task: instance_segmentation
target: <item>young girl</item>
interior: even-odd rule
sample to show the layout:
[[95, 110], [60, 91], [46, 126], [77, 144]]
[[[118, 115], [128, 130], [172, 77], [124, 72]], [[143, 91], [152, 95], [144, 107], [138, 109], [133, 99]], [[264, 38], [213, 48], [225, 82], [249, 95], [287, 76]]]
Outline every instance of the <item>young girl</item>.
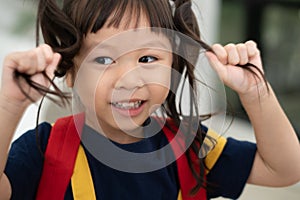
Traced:
[[[281, 108], [270, 85], [264, 79], [260, 53], [253, 41], [235, 45], [231, 44], [224, 46], [217, 44], [210, 47], [200, 40], [199, 31], [191, 7], [191, 0], [130, 0], [126, 1], [84, 0], [63, 1], [62, 9], [52, 0], [41, 0], [38, 9], [38, 20], [46, 43], [32, 50], [13, 53], [7, 56], [3, 64], [2, 86], [0, 96], [0, 199], [163, 199], [207, 199], [221, 196], [229, 198], [238, 198], [246, 183], [268, 186], [286, 186], [300, 181], [300, 148], [295, 132]], [[196, 90], [195, 86], [194, 68], [199, 52], [203, 48], [207, 50], [206, 55], [223, 82], [237, 92], [254, 128], [257, 144], [219, 137], [200, 123], [198, 114], [196, 98], [192, 90]], [[46, 93], [52, 93], [66, 99], [66, 94], [60, 92], [51, 81], [54, 76], [65, 77], [68, 86], [73, 88], [73, 101], [74, 115], [60, 119], [52, 126], [47, 121], [37, 126], [38, 134], [33, 130], [27, 132], [10, 146], [14, 131], [25, 110], [32, 101], [36, 101]], [[190, 116], [184, 116], [181, 111], [181, 102], [177, 105], [176, 92], [181, 91], [180, 76], [190, 82]], [[154, 118], [151, 114], [160, 107], [163, 114]], [[204, 150], [211, 144], [215, 147], [209, 153]], [[47, 89], [51, 83], [55, 91]]]

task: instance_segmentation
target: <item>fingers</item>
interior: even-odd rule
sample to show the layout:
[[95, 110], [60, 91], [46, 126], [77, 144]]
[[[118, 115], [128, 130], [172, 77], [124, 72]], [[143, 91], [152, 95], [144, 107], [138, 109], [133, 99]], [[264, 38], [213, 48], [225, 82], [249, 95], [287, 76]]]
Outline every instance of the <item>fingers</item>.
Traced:
[[225, 46], [218, 44], [213, 45], [212, 48], [215, 54], [218, 59], [223, 65], [228, 65], [226, 64], [233, 65], [244, 65], [248, 63], [252, 60], [252, 58], [259, 54], [256, 43], [252, 41], [249, 41], [245, 43], [235, 44], [229, 44]]
[[[208, 52], [206, 52], [206, 55], [212, 67], [218, 74], [220, 78], [224, 81], [226, 81], [227, 73], [227, 69], [224, 67], [223, 66], [227, 64], [227, 60], [225, 59], [221, 60], [223, 59], [219, 57], [217, 57], [216, 53]], [[227, 51], [223, 51], [224, 54]], [[225, 54], [227, 55], [227, 53]], [[227, 56], [225, 57], [227, 58]]]
[[61, 55], [59, 53], [55, 53], [54, 52], [53, 57], [51, 62], [46, 69], [46, 73], [51, 79], [54, 75], [54, 73], [61, 59]]
[[[31, 99], [29, 100], [36, 100], [41, 97], [41, 93], [31, 88], [30, 84], [26, 84], [28, 83], [22, 79], [18, 79], [16, 82], [14, 75], [15, 71], [29, 75], [31, 80], [36, 83], [45, 87], [48, 87], [50, 83], [48, 79], [40, 72], [47, 72], [48, 77], [52, 79], [54, 75], [54, 71], [59, 63], [61, 58], [60, 54], [53, 52], [52, 48], [48, 45], [45, 44], [38, 47], [28, 51], [18, 52], [12, 53], [7, 56], [4, 60], [3, 66], [3, 70], [1, 84], [1, 89], [0, 93], [8, 99], [26, 106], [29, 105], [30, 101], [27, 101], [29, 96]], [[25, 90], [26, 96], [24, 93]]]
[[60, 55], [58, 53], [54, 53], [49, 45], [43, 44], [36, 48], [28, 51], [12, 53], [5, 59], [5, 61], [4, 65], [14, 70], [17, 70], [18, 72], [25, 73], [29, 75], [33, 75], [39, 73], [43, 71], [54, 71], [60, 59]]
[[245, 44], [247, 47], [248, 54], [250, 57], [254, 57], [255, 55], [259, 54], [259, 49], [258, 51], [257, 44], [253, 41], [247, 41]]
[[236, 53], [238, 54], [237, 57], [236, 62], [237, 62], [236, 66], [238, 64], [243, 65], [247, 64], [249, 61], [248, 51], [246, 45], [244, 44], [238, 44], [235, 46], [237, 47], [232, 49], [236, 49]]
[[224, 47], [219, 44], [214, 44], [212, 47], [213, 50], [218, 59], [221, 63], [225, 65], [228, 64], [228, 54]]

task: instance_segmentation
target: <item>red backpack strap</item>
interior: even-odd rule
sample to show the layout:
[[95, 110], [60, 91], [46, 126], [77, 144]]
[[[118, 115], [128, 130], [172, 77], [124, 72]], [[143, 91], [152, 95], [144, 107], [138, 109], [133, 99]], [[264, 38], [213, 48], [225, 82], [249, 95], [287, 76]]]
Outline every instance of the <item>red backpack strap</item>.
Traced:
[[81, 131], [84, 123], [84, 118], [83, 114], [76, 116], [76, 122], [80, 122], [78, 128], [75, 124], [73, 116], [58, 119], [52, 128], [47, 147], [45, 154], [44, 164], [41, 179], [40, 181], [36, 198], [38, 200], [51, 200], [55, 199], [59, 200], [64, 199], [65, 193], [71, 178], [73, 171], [75, 161], [80, 143], [80, 138], [78, 133], [77, 128]]
[[[179, 134], [182, 134], [178, 137], [176, 137], [176, 141], [174, 141], [175, 135], [172, 130], [168, 126], [164, 125], [163, 127], [163, 131], [167, 138], [170, 143], [176, 158], [178, 159], [176, 161], [179, 180], [182, 198], [184, 200], [206, 200], [206, 190], [202, 187], [196, 194], [192, 196], [190, 193], [191, 189], [196, 185], [196, 181], [192, 174], [191, 170], [188, 164], [187, 158], [183, 152], [182, 148], [185, 146], [184, 137], [181, 132], [177, 132], [179, 130], [178, 129], [171, 120], [167, 119], [167, 124]], [[194, 160], [197, 157], [193, 157]]]

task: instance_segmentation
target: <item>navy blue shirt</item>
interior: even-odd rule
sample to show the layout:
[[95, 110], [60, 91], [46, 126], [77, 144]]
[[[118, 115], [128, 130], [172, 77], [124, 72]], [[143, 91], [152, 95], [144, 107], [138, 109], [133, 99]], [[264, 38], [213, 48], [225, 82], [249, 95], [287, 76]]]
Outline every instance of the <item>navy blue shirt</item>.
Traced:
[[[141, 199], [146, 200], [161, 199], [176, 200], [178, 195], [179, 187], [176, 162], [172, 163], [166, 167], [152, 172], [142, 173], [131, 173], [119, 171], [111, 168], [100, 162], [87, 150], [83, 144], [90, 168], [95, 188], [97, 199], [107, 199], [111, 200], [124, 199]], [[40, 150], [38, 147], [34, 130], [28, 131], [13, 143], [10, 150], [6, 167], [5, 172], [10, 181], [12, 188], [12, 199], [23, 200], [35, 199], [35, 195], [42, 172], [43, 160], [42, 152], [45, 152], [51, 128], [50, 123], [42, 123], [39, 127], [39, 133]], [[253, 143], [238, 141], [228, 137], [226, 145], [219, 159], [213, 168], [207, 176], [207, 181], [214, 186], [207, 191], [208, 198], [213, 198], [221, 196], [234, 199], [240, 195], [247, 181], [253, 162], [257, 146]], [[149, 152], [162, 147], [168, 143], [164, 133], [161, 132], [153, 136], [132, 144], [115, 144], [128, 151], [139, 152], [141, 148], [145, 152]], [[64, 199], [73, 199], [71, 186], [69, 185]], [[85, 125], [83, 134], [98, 134], [90, 128]]]

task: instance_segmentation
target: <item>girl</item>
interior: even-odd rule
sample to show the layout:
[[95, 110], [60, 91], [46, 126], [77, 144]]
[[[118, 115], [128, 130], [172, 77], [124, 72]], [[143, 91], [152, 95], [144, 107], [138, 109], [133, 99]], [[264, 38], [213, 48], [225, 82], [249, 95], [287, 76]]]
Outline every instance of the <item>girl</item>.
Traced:
[[[1, 124], [0, 143], [0, 199], [181, 199], [207, 199], [220, 196], [237, 199], [246, 183], [269, 186], [286, 186], [300, 181], [300, 148], [295, 132], [281, 108], [270, 85], [265, 81], [259, 51], [254, 42], [250, 41], [242, 44], [214, 45], [211, 48], [200, 40], [199, 31], [191, 7], [191, 0], [131, 0], [125, 1], [83, 0], [63, 1], [62, 9], [53, 0], [41, 0], [38, 9], [38, 20], [46, 44], [28, 51], [12, 53], [6, 57], [3, 66], [2, 86], [0, 96], [0, 120]], [[201, 48], [207, 49], [206, 55], [223, 82], [237, 92], [248, 114], [254, 128], [257, 144], [217, 137], [199, 122], [195, 93], [190, 92], [190, 116], [184, 116], [181, 112], [181, 105], [177, 106], [175, 93], [180, 90], [178, 73], [191, 84], [191, 90], [195, 90], [194, 66]], [[68, 86], [73, 88], [74, 107], [77, 110], [73, 116], [60, 119], [52, 126], [45, 122], [37, 126], [38, 134], [34, 130], [27, 132], [11, 145], [8, 157], [7, 153], [14, 131], [25, 110], [32, 101], [36, 101], [46, 93], [57, 95], [66, 100], [68, 96], [55, 87], [52, 80], [53, 76], [60, 77], [65, 76]], [[161, 117], [149, 117], [160, 106], [163, 112]], [[206, 155], [202, 147], [208, 147], [209, 143], [214, 143], [214, 149]], [[50, 83], [55, 91], [48, 89]], [[184, 41], [182, 34], [189, 38]]]

